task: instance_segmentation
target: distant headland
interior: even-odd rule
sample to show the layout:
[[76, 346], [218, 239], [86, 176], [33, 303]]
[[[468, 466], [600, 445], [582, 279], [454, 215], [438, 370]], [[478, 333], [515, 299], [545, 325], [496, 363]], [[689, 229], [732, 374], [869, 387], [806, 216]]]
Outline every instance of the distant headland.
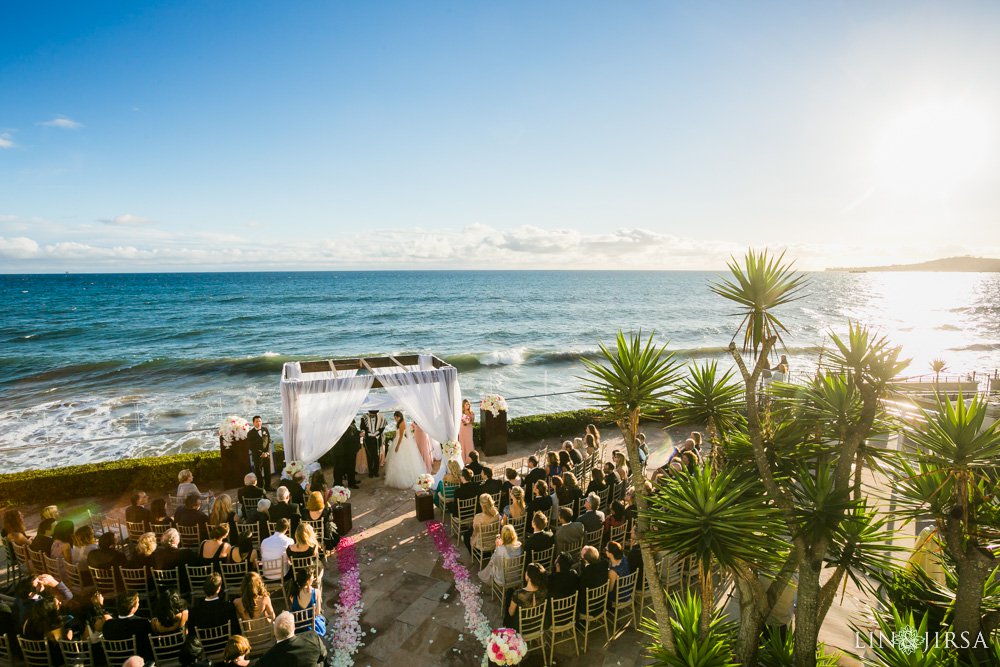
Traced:
[[828, 268], [827, 271], [872, 272], [911, 272], [915, 271], [934, 272], [1000, 272], [1000, 259], [963, 256], [938, 259], [918, 263], [865, 267], [846, 267]]

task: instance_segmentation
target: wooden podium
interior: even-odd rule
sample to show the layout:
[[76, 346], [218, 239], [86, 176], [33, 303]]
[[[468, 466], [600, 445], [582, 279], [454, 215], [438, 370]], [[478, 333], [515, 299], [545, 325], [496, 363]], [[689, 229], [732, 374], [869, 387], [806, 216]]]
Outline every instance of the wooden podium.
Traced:
[[428, 521], [434, 519], [434, 511], [433, 494], [429, 492], [423, 493], [419, 492], [414, 495], [415, 503], [415, 507], [416, 519], [421, 522]]
[[238, 488], [243, 486], [243, 479], [246, 474], [251, 471], [247, 439], [235, 440], [227, 444], [221, 435], [219, 440], [223, 488]]
[[507, 422], [507, 411], [500, 411], [495, 418], [492, 412], [480, 410], [480, 423], [483, 451], [486, 456], [506, 455], [508, 451]]

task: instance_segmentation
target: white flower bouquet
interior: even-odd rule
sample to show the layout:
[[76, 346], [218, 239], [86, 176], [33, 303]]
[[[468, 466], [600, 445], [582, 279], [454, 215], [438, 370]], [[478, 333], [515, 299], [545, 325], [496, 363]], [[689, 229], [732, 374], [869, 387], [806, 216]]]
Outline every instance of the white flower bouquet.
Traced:
[[233, 415], [225, 419], [218, 429], [219, 435], [227, 445], [231, 445], [233, 441], [245, 439], [251, 427], [250, 423], [246, 419]]
[[427, 492], [431, 491], [434, 485], [434, 479], [432, 475], [424, 473], [418, 476], [415, 484], [415, 488], [420, 491]]
[[494, 417], [498, 416], [500, 412], [507, 412], [508, 408], [505, 398], [497, 394], [487, 394], [482, 399], [480, 406], [481, 410], [490, 412]]
[[301, 461], [293, 460], [288, 460], [282, 471], [282, 476], [291, 479], [296, 473], [304, 471], [305, 467]]
[[444, 458], [446, 461], [450, 459], [457, 458], [461, 452], [461, 446], [459, 442], [455, 440], [450, 440], [445, 442], [441, 445]]
[[339, 485], [333, 487], [331, 490], [331, 495], [330, 500], [332, 504], [339, 505], [349, 502], [351, 495], [350, 489]]

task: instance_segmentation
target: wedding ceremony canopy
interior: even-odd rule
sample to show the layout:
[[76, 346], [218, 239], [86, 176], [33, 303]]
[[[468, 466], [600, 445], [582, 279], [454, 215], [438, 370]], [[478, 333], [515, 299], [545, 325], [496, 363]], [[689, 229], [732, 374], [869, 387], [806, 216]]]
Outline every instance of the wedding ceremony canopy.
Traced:
[[[281, 382], [282, 422], [286, 460], [297, 460], [307, 464], [315, 462], [334, 445], [346, 431], [360, 410], [399, 407], [409, 419], [418, 423], [430, 437], [440, 442], [458, 439], [461, 414], [461, 398], [457, 369], [433, 355], [401, 355], [393, 356], [316, 361], [285, 362]], [[384, 388], [388, 396], [377, 398], [369, 393], [376, 388]]]

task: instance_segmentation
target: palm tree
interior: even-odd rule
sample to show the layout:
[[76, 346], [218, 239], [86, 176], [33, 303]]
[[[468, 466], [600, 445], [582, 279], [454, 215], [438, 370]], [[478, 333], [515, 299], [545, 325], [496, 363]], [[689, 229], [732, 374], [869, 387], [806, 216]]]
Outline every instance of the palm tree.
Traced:
[[[909, 427], [907, 437], [917, 446], [916, 465], [902, 459], [895, 485], [910, 517], [932, 515], [947, 552], [955, 564], [958, 578], [953, 614], [953, 624], [956, 633], [967, 632], [972, 636], [995, 629], [983, 625], [983, 592], [985, 583], [1000, 561], [987, 546], [996, 540], [1000, 519], [997, 515], [996, 479], [997, 461], [1000, 456], [1000, 421], [985, 426], [988, 404], [977, 396], [968, 401], [960, 393], [955, 401], [943, 395], [938, 396], [936, 409], [924, 411], [925, 424]], [[989, 625], [995, 625], [996, 619], [992, 619]]]
[[678, 387], [671, 413], [675, 424], [705, 426], [707, 438], [711, 446], [711, 457], [713, 468], [717, 469], [719, 464], [718, 438], [725, 440], [726, 434], [738, 426], [743, 422], [742, 407], [743, 386], [734, 381], [734, 371], [730, 369], [720, 375], [717, 362], [711, 361], [700, 365], [696, 363], [689, 366], [689, 374]]
[[646, 577], [650, 590], [661, 642], [665, 646], [672, 647], [671, 629], [665, 595], [658, 578], [658, 569], [651, 549], [648, 544], [648, 505], [645, 490], [645, 483], [636, 440], [640, 417], [663, 407], [679, 376], [680, 365], [665, 348], [655, 345], [652, 333], [644, 343], [641, 332], [627, 336], [621, 331], [617, 333], [615, 350], [611, 350], [601, 343], [600, 348], [601, 354], [598, 360], [582, 359], [588, 375], [582, 379], [584, 390], [617, 424], [624, 437], [639, 514], [637, 528]]
[[931, 361], [930, 366], [931, 370], [935, 373], [935, 385], [939, 384], [939, 378], [941, 373], [947, 370], [947, 366], [946, 362], [942, 359], [938, 358]]

